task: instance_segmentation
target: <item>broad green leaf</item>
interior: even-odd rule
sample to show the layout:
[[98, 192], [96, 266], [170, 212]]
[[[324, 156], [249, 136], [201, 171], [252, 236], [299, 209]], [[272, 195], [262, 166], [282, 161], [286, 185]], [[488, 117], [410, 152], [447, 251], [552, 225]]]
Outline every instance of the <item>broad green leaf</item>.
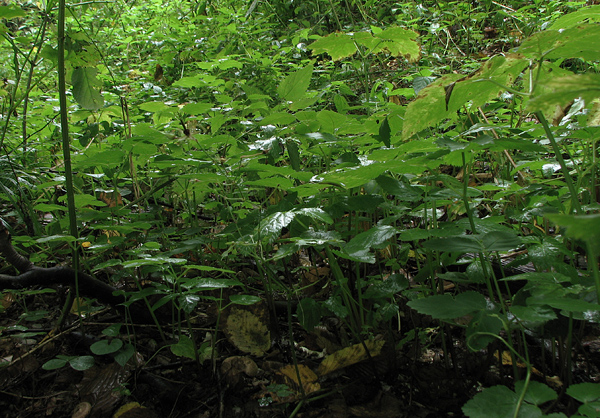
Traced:
[[600, 27], [595, 24], [583, 24], [562, 31], [548, 30], [540, 32], [523, 41], [518, 49], [518, 53], [524, 56], [535, 60], [546, 59], [558, 59], [579, 58], [589, 61], [596, 61], [600, 59]]
[[40, 243], [55, 242], [72, 242], [76, 240], [76, 238], [71, 235], [53, 235], [51, 236], [43, 237], [36, 240], [36, 242]]
[[53, 370], [58, 369], [63, 367], [67, 364], [68, 360], [66, 359], [60, 359], [56, 358], [58, 359], [52, 359], [43, 364], [42, 367], [45, 370]]
[[215, 267], [211, 266], [199, 265], [187, 265], [183, 267], [187, 270], [191, 270], [208, 271], [215, 271], [227, 273], [231, 274], [235, 274], [235, 272], [231, 270]]
[[236, 280], [232, 279], [224, 279], [202, 278], [197, 278], [193, 279], [186, 280], [181, 286], [188, 289], [213, 290], [226, 288], [241, 285], [242, 283]]
[[587, 103], [592, 103], [593, 100], [600, 96], [600, 75], [596, 74], [580, 74], [563, 77], [555, 77], [539, 85], [540, 89], [543, 93], [535, 95], [528, 101], [527, 109], [531, 111], [542, 111], [546, 114], [551, 113], [557, 106], [564, 107], [575, 99], [582, 98]]
[[117, 363], [123, 367], [125, 367], [125, 364], [130, 360], [128, 359], [132, 358], [135, 353], [135, 349], [133, 345], [129, 343], [128, 343], [124, 345], [124, 346], [120, 351], [115, 354], [114, 358]]
[[[555, 391], [546, 385], [542, 383], [535, 381], [530, 381], [525, 395], [525, 401], [530, 403], [534, 405], [540, 405], [547, 402], [557, 399], [558, 395]], [[519, 381], [515, 383], [515, 393], [521, 393], [524, 387], [524, 381]]]
[[385, 280], [378, 280], [373, 283], [370, 283], [369, 286], [363, 294], [363, 298], [368, 299], [375, 299], [390, 298], [394, 295], [409, 287], [409, 282], [402, 274], [393, 274]]
[[260, 126], [271, 125], [289, 125], [297, 121], [296, 120], [295, 116], [289, 113], [281, 112], [277, 112], [271, 114], [260, 121]]
[[[507, 387], [498, 385], [488, 388], [477, 394], [463, 406], [462, 410], [465, 415], [470, 418], [514, 418], [518, 400], [518, 395]], [[517, 418], [535, 418], [542, 417], [542, 411], [538, 408], [529, 404], [522, 404]]]
[[11, 19], [19, 17], [25, 17], [26, 15], [25, 11], [19, 7], [13, 4], [14, 5], [4, 6], [0, 6], [0, 19]]
[[103, 330], [102, 334], [108, 337], [115, 337], [119, 335], [122, 324], [113, 324]]
[[196, 358], [193, 341], [188, 337], [184, 335], [181, 335], [177, 344], [170, 345], [171, 352], [175, 355], [180, 357], [184, 357], [195, 360]]
[[403, 56], [410, 62], [415, 62], [421, 57], [420, 49], [420, 45], [415, 41], [419, 35], [414, 31], [398, 27], [391, 27], [374, 36], [384, 41], [379, 47], [387, 49], [392, 55], [399, 56]]
[[521, 321], [532, 323], [543, 323], [557, 318], [555, 311], [545, 306], [522, 306], [514, 305], [510, 307], [510, 311]]
[[385, 175], [383, 175], [376, 178], [377, 184], [387, 193], [395, 195], [399, 200], [404, 201], [415, 201], [420, 199], [424, 189], [410, 185]]
[[289, 75], [282, 81], [277, 90], [279, 95], [285, 100], [293, 102], [302, 99], [304, 97], [309, 86], [313, 70], [313, 65], [311, 64]]
[[315, 326], [319, 324], [322, 316], [321, 308], [318, 302], [311, 298], [304, 298], [299, 301], [296, 312], [298, 320], [303, 328], [309, 332], [313, 330]]
[[489, 344], [495, 340], [495, 336], [499, 335], [503, 328], [503, 324], [497, 314], [494, 310], [486, 309], [475, 313], [468, 325], [466, 335], [468, 348], [472, 351], [476, 352], [485, 349]]
[[[86, 194], [75, 194], [74, 196], [75, 208], [83, 208], [87, 206], [102, 207], [107, 206], [106, 203], [97, 199], [93, 196]], [[66, 201], [66, 195], [59, 198], [59, 201]]]
[[583, 215], [547, 214], [546, 217], [553, 222], [561, 227], [566, 229], [565, 233], [567, 237], [581, 240], [587, 243], [596, 256], [600, 251], [600, 214]]
[[406, 111], [403, 127], [403, 137], [407, 138], [424, 129], [432, 126], [446, 119], [455, 120], [457, 111], [470, 101], [473, 107], [481, 106], [496, 98], [504, 90], [503, 86], [510, 87], [519, 75], [528, 65], [529, 61], [517, 55], [508, 56], [497, 56], [486, 62], [480, 69], [470, 76], [462, 77], [456, 74], [449, 74], [436, 81], [422, 90], [416, 100], [409, 105]]
[[96, 342], [89, 347], [93, 354], [100, 355], [110, 354], [119, 350], [123, 345], [123, 341], [120, 339], [114, 339], [110, 341], [108, 340], [101, 340]]
[[554, 23], [548, 28], [551, 30], [556, 30], [570, 28], [578, 25], [582, 23], [589, 23], [600, 22], [600, 5], [594, 5], [589, 7], [583, 7], [576, 11], [560, 17], [554, 21]]
[[163, 102], [159, 102], [153, 101], [155, 102], [148, 102], [138, 105], [139, 108], [147, 112], [161, 112], [167, 110], [174, 110], [169, 106], [167, 105]]
[[472, 252], [477, 253], [483, 251], [483, 247], [478, 237], [470, 235], [465, 236], [458, 236], [446, 238], [435, 238], [423, 243], [423, 247], [438, 251], [454, 252], [461, 253], [468, 253]]
[[78, 103], [84, 108], [90, 110], [97, 110], [101, 108], [104, 101], [102, 96], [97, 89], [103, 84], [96, 78], [97, 70], [96, 68], [86, 67], [80, 67], [73, 70], [72, 78], [73, 90], [73, 96]]
[[241, 305], [252, 305], [257, 303], [261, 301], [261, 299], [259, 296], [251, 295], [245, 295], [235, 294], [237, 295], [232, 295], [229, 297], [231, 302], [234, 304]]
[[174, 264], [183, 264], [187, 263], [187, 259], [175, 258], [153, 257], [152, 258], [148, 258], [124, 261], [121, 265], [125, 268], [137, 268], [143, 266], [155, 265]]
[[402, 136], [406, 139], [418, 132], [434, 125], [447, 118], [451, 120], [456, 118], [456, 114], [447, 111], [446, 106], [446, 92], [444, 88], [450, 86], [463, 78], [460, 74], [447, 74], [421, 90], [416, 99], [409, 104], [406, 110]]
[[207, 113], [215, 106], [211, 103], [188, 103], [182, 108], [182, 112], [191, 115], [199, 115]]
[[429, 315], [436, 319], [440, 319], [449, 320], [467, 315], [477, 311], [486, 310], [486, 301], [484, 296], [474, 291], [468, 291], [453, 297], [448, 294], [431, 296], [421, 299], [409, 301], [407, 304], [418, 312], [425, 315]]
[[294, 211], [296, 214], [310, 217], [311, 219], [322, 222], [327, 224], [331, 224], [334, 222], [331, 216], [321, 208], [301, 208]]
[[188, 314], [192, 312], [196, 307], [201, 298], [195, 294], [184, 294], [179, 297], [178, 300], [179, 305], [184, 312]]
[[578, 383], [580, 384], [571, 385], [567, 390], [568, 395], [583, 403], [588, 403], [598, 401], [600, 398], [600, 383]]
[[258, 229], [258, 233], [262, 236], [268, 237], [272, 236], [281, 232], [282, 228], [287, 227], [297, 214], [293, 211], [289, 211], [287, 212], [277, 212], [272, 214], [267, 217], [259, 224]]
[[40, 203], [33, 206], [34, 211], [35, 210], [36, 210], [44, 212], [49, 212], [58, 210], [62, 211], [66, 211], [68, 209], [64, 206], [53, 204]]
[[588, 302], [582, 299], [575, 299], [567, 297], [558, 297], [556, 298], [545, 298], [536, 302], [538, 303], [542, 303], [550, 306], [556, 309], [563, 310], [567, 312], [577, 312], [600, 311], [600, 305]]
[[324, 302], [324, 307], [328, 309], [332, 313], [339, 318], [343, 319], [347, 317], [349, 313], [347, 307], [343, 305], [339, 296], [333, 296]]
[[83, 371], [88, 369], [92, 367], [94, 364], [94, 358], [91, 356], [79, 356], [69, 360], [69, 362], [70, 366], [74, 369], [79, 371]]
[[390, 147], [391, 143], [390, 142], [390, 136], [391, 132], [387, 116], [381, 123], [379, 127], [379, 131], [378, 135], [374, 136], [376, 140], [383, 142], [386, 147]]
[[346, 123], [347, 119], [346, 116], [336, 112], [328, 110], [323, 110], [318, 113], [316, 118], [320, 123], [322, 132], [333, 134]]
[[350, 240], [347, 245], [344, 246], [344, 251], [352, 256], [359, 256], [368, 251], [373, 247], [378, 248], [383, 244], [388, 245], [387, 241], [396, 235], [398, 231], [395, 227], [388, 225], [379, 225], [373, 227], [367, 231], [360, 233]]
[[482, 243], [485, 251], [495, 252], [496, 251], [506, 251], [514, 249], [520, 245], [521, 245], [521, 240], [517, 234], [512, 232], [498, 231], [493, 231], [488, 233], [487, 233], [482, 236]]
[[335, 61], [337, 61], [351, 56], [357, 52], [356, 45], [353, 38], [350, 35], [338, 33], [333, 33], [317, 40], [308, 47], [313, 51], [314, 56], [315, 55], [326, 53]]

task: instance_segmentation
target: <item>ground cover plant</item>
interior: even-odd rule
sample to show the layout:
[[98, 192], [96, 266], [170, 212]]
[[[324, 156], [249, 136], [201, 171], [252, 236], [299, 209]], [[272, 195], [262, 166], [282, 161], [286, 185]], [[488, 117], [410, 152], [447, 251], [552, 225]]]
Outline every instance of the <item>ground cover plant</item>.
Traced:
[[0, 400], [5, 416], [312, 417], [600, 417], [599, 351], [600, 231], [597, 142], [599, 114], [600, 6], [574, 1], [441, 2], [345, 1], [131, 1], [67, 3], [57, 1], [3, 3], [0, 7], [1, 104], [0, 135], [0, 252], [2, 256], [0, 338]]

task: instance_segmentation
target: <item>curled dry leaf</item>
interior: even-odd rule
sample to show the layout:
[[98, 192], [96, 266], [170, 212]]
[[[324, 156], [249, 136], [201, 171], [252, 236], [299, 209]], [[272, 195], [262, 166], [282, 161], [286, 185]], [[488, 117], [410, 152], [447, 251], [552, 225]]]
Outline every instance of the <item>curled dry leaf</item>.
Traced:
[[[385, 343], [384, 340], [369, 340], [364, 342], [364, 345], [361, 343], [356, 344], [338, 351], [328, 356], [322, 361], [317, 370], [318, 376], [323, 376], [338, 370], [352, 365], [365, 360], [369, 358], [369, 356], [374, 357], [380, 354], [382, 348]], [[368, 353], [365, 349], [366, 346]]]

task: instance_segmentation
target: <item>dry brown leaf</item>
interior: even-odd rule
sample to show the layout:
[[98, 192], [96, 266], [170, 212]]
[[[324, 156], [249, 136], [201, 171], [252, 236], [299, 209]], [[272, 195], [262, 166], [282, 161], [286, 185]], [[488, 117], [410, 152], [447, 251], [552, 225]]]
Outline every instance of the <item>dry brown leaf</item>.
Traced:
[[[374, 357], [380, 354], [382, 348], [385, 343], [385, 340], [368, 340], [363, 344], [361, 343], [356, 344], [338, 351], [328, 356], [322, 361], [317, 370], [318, 376], [323, 376], [338, 370], [363, 361], [369, 358], [369, 356]], [[365, 350], [364, 344], [369, 352]]]

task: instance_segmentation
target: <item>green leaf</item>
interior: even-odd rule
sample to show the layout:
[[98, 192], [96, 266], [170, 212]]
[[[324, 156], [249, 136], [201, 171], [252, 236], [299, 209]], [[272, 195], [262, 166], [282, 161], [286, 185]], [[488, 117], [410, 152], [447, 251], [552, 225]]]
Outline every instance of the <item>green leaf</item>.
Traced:
[[117, 363], [123, 367], [124, 367], [127, 362], [128, 362], [130, 358], [132, 358], [135, 353], [135, 350], [133, 345], [129, 343], [127, 343], [120, 351], [115, 354], [114, 358]]
[[555, 20], [553, 24], [548, 28], [551, 30], [556, 30], [570, 28], [578, 25], [582, 23], [587, 23], [600, 22], [600, 5], [594, 5], [590, 7], [583, 7], [576, 11], [563, 16]]
[[[463, 406], [462, 410], [465, 415], [470, 418], [514, 418], [518, 400], [517, 394], [505, 386], [494, 386], [484, 390], [476, 395]], [[535, 418], [542, 417], [542, 413], [540, 409], [530, 404], [522, 404], [517, 418]]]
[[571, 385], [567, 390], [568, 395], [583, 403], [588, 403], [598, 401], [600, 398], [600, 383], [580, 383], [579, 384]]
[[513, 232], [501, 231], [493, 231], [488, 233], [487, 233], [482, 236], [482, 243], [485, 251], [495, 252], [496, 251], [508, 251], [514, 249], [520, 245], [521, 245], [521, 240], [517, 234]]
[[241, 285], [242, 283], [236, 280], [232, 279], [223, 279], [201, 278], [196, 278], [194, 279], [186, 280], [181, 286], [187, 289], [210, 290], [214, 290], [221, 289]]
[[337, 61], [351, 56], [357, 52], [356, 45], [353, 38], [347, 34], [333, 33], [317, 40], [308, 47], [313, 51], [313, 55], [316, 55], [326, 53], [335, 61]]
[[84, 108], [90, 110], [97, 110], [101, 108], [104, 102], [103, 98], [99, 91], [95, 89], [101, 86], [101, 82], [96, 78], [97, 70], [96, 68], [88, 67], [80, 67], [73, 70], [72, 76], [73, 92], [73, 96], [78, 103]]
[[261, 301], [261, 299], [259, 296], [251, 295], [242, 295], [236, 294], [238, 295], [232, 295], [229, 297], [231, 301], [233, 304], [242, 305], [252, 305], [257, 303]]
[[92, 367], [94, 364], [94, 358], [91, 356], [79, 356], [69, 360], [69, 363], [72, 368], [79, 371], [83, 371], [88, 369]]
[[288, 125], [296, 122], [296, 117], [289, 113], [281, 112], [277, 112], [271, 114], [260, 121], [260, 126], [271, 125]]
[[311, 298], [303, 298], [298, 304], [296, 312], [299, 321], [302, 327], [309, 332], [313, 330], [315, 326], [319, 324], [322, 316], [321, 307], [317, 301]]
[[385, 280], [378, 280], [373, 283], [370, 283], [368, 288], [363, 294], [363, 299], [377, 299], [390, 298], [409, 287], [409, 282], [402, 274], [393, 274]]
[[120, 339], [114, 339], [110, 341], [108, 340], [101, 340], [91, 345], [90, 349], [94, 354], [99, 355], [111, 354], [119, 350], [123, 345], [123, 341]]
[[207, 113], [215, 106], [211, 103], [188, 103], [182, 108], [182, 112], [191, 115], [199, 115]]
[[551, 113], [553, 109], [557, 106], [563, 107], [574, 100], [581, 97], [586, 103], [590, 104], [596, 98], [600, 96], [600, 75], [596, 74], [578, 74], [564, 77], [556, 77], [540, 83], [536, 87], [536, 91], [541, 90], [542, 94], [535, 94], [528, 103], [527, 108], [530, 111], [542, 111], [546, 114]]
[[[540, 405], [547, 402], [557, 399], [558, 396], [556, 392], [545, 384], [535, 381], [530, 381], [527, 390], [524, 400], [534, 405]], [[523, 389], [524, 385], [524, 381], [519, 381], [515, 383], [515, 393], [521, 393]]]
[[493, 341], [503, 328], [503, 324], [495, 311], [487, 309], [478, 311], [468, 324], [466, 336], [467, 338], [467, 344], [470, 350], [476, 352], [484, 349]]
[[41, 367], [45, 370], [53, 370], [58, 369], [63, 367], [67, 364], [68, 360], [69, 359], [60, 359], [56, 358], [58, 359], [52, 359], [46, 362]]
[[192, 312], [196, 307], [198, 303], [200, 300], [200, 296], [199, 296], [195, 294], [184, 294], [179, 297], [178, 300], [179, 305], [184, 312], [188, 314]]
[[567, 237], [582, 240], [588, 244], [594, 255], [598, 255], [600, 251], [600, 214], [586, 215], [575, 215], [553, 214], [549, 214], [545, 216], [553, 222], [561, 227], [566, 228], [565, 233]]
[[25, 11], [22, 9], [13, 4], [14, 5], [6, 6], [0, 6], [0, 19], [11, 19], [21, 17], [25, 17], [26, 15]]
[[183, 267], [187, 270], [195, 270], [212, 272], [214, 271], [227, 273], [231, 274], [235, 274], [235, 272], [231, 270], [215, 267], [211, 266], [197, 265], [187, 265]]
[[72, 242], [76, 240], [76, 238], [70, 235], [51, 235], [53, 236], [43, 237], [38, 239], [35, 241], [39, 243], [56, 242]]
[[438, 251], [464, 253], [468, 253], [472, 252], [477, 253], [483, 251], [483, 246], [476, 236], [469, 235], [471, 236], [458, 236], [446, 238], [434, 238], [423, 243], [423, 247]]
[[382, 32], [375, 35], [375, 38], [378, 38], [384, 41], [379, 46], [379, 48], [388, 50], [392, 55], [399, 56], [403, 56], [410, 62], [415, 62], [421, 57], [420, 49], [420, 45], [415, 41], [419, 35], [414, 31], [398, 27], [389, 27]]
[[304, 97], [309, 86], [313, 70], [313, 65], [311, 64], [287, 76], [282, 82], [277, 89], [278, 93], [284, 100], [293, 102], [304, 98]]
[[485, 310], [487, 303], [484, 296], [474, 291], [467, 291], [456, 296], [455, 298], [448, 294], [431, 296], [421, 299], [414, 300], [407, 302], [408, 306], [414, 309], [419, 313], [432, 316], [435, 319], [441, 319], [448, 320], [464, 316], [472, 313], [476, 311]]
[[352, 257], [360, 257], [368, 253], [370, 249], [374, 247], [377, 248], [383, 244], [387, 245], [387, 241], [396, 235], [398, 231], [395, 227], [388, 225], [378, 225], [370, 229], [357, 235], [344, 246], [344, 251]]
[[193, 341], [188, 337], [182, 334], [179, 339], [178, 343], [170, 346], [171, 351], [174, 355], [191, 359], [196, 359]]
[[386, 147], [390, 147], [391, 145], [390, 140], [391, 136], [391, 130], [389, 124], [387, 116], [382, 122], [379, 127], [379, 134], [374, 137], [379, 141], [383, 142]]

